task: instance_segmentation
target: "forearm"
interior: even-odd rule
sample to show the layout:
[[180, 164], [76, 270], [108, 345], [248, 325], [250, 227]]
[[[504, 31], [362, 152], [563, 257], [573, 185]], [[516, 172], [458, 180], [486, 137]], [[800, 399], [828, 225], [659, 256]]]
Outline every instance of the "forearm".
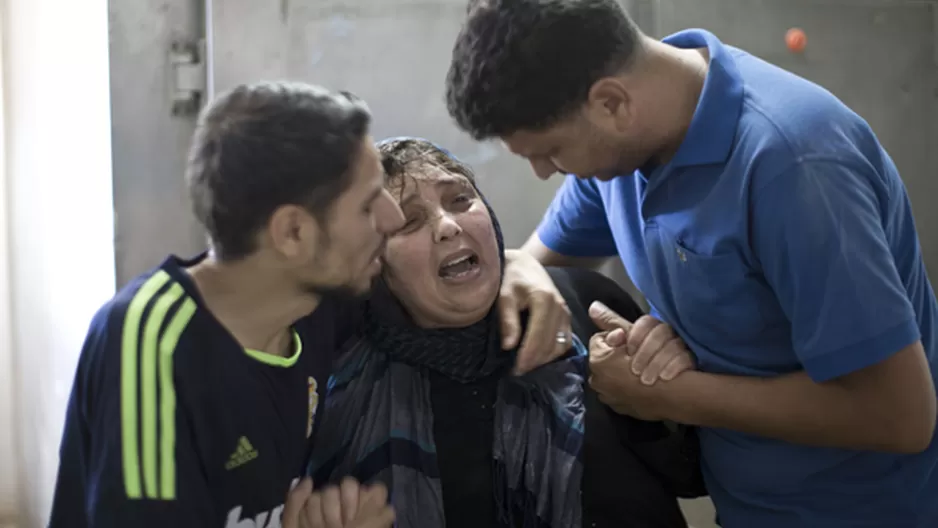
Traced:
[[534, 232], [519, 250], [506, 250], [506, 257], [511, 257], [512, 252], [517, 251], [522, 251], [535, 257], [543, 266], [562, 267], [579, 267], [597, 270], [609, 259], [602, 257], [577, 257], [565, 255], [556, 252], [547, 247]]
[[679, 422], [708, 427], [734, 430], [795, 443], [818, 446], [896, 452], [915, 452], [923, 450], [922, 439], [930, 436], [927, 425], [917, 426], [924, 413], [899, 407], [889, 398], [871, 398], [848, 386], [835, 382], [816, 384], [804, 371], [771, 378], [764, 378], [720, 375], [697, 372], [685, 372], [664, 386], [670, 412], [668, 418]]

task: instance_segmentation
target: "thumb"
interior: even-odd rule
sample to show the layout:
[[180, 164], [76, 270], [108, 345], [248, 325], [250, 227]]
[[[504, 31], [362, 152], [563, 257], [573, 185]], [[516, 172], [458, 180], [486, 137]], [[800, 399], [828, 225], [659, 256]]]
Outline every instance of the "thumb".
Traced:
[[507, 350], [515, 348], [520, 340], [521, 327], [520, 320], [519, 307], [512, 296], [502, 293], [499, 298], [498, 304], [502, 341], [502, 349]]
[[588, 353], [588, 358], [590, 369], [590, 383], [591, 385], [599, 379], [605, 380], [610, 374], [614, 376], [624, 368], [624, 372], [628, 372], [631, 367], [631, 359], [628, 355], [624, 353], [622, 348], [616, 348], [608, 345], [603, 337], [595, 337], [591, 341]]
[[609, 331], [621, 329], [627, 332], [631, 329], [632, 324], [624, 318], [602, 303], [598, 301], [594, 301], [589, 308], [589, 314], [594, 323], [600, 330]]
[[313, 485], [312, 478], [305, 478], [289, 492], [282, 514], [282, 524], [284, 528], [294, 528], [299, 527], [300, 515], [306, 503], [313, 491]]

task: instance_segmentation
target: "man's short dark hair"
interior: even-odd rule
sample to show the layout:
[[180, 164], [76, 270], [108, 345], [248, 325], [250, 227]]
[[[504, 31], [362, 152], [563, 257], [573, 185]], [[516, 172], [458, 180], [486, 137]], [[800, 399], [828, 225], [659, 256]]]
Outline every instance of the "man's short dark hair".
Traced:
[[187, 181], [195, 215], [207, 231], [217, 258], [224, 260], [236, 260], [254, 252], [257, 232], [264, 227], [277, 208], [290, 204], [304, 206], [321, 221], [327, 217], [336, 198], [350, 186], [350, 171], [356, 160], [368, 132], [371, 116], [365, 103], [348, 92], [331, 92], [323, 88], [299, 83], [277, 83], [265, 82], [239, 86], [213, 100], [200, 116], [191, 147], [187, 167]]
[[469, 5], [468, 16], [456, 40], [446, 81], [446, 96], [448, 111], [462, 129], [478, 140], [506, 136], [521, 130], [539, 131], [549, 127], [569, 115], [586, 101], [591, 86], [602, 77], [613, 75], [627, 67], [641, 46], [641, 33], [616, 0], [472, 0]]

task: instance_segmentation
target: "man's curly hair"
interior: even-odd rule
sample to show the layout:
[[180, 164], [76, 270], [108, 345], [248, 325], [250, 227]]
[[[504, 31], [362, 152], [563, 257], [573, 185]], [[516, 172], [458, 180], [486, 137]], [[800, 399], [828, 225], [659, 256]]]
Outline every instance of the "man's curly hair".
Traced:
[[459, 126], [477, 140], [506, 136], [521, 130], [542, 130], [565, 118], [585, 102], [591, 87], [597, 80], [617, 73], [628, 67], [641, 45], [641, 32], [616, 0], [470, 0], [468, 15], [454, 45], [451, 64], [446, 79], [446, 99], [448, 111]]

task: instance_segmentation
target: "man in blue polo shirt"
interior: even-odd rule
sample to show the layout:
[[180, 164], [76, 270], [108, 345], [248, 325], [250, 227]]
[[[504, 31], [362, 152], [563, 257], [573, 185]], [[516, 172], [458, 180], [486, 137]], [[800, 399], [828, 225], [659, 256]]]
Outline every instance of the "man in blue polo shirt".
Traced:
[[[688, 30], [658, 41], [643, 35], [614, 0], [487, 0], [474, 2], [457, 40], [447, 80], [447, 107], [459, 126], [477, 139], [500, 138], [513, 152], [528, 159], [539, 177], [569, 173], [527, 249], [547, 265], [580, 265], [617, 255], [652, 307], [652, 314], [627, 330], [628, 348], [612, 347], [614, 331], [591, 342], [592, 385], [615, 410], [646, 418], [664, 418], [699, 425], [706, 481], [724, 528], [874, 527], [931, 528], [938, 526], [938, 443], [935, 439], [935, 375], [938, 371], [938, 305], [926, 272], [906, 191], [893, 163], [865, 122], [825, 89], [723, 43], [707, 31]], [[657, 347], [686, 345], [696, 354], [699, 368], [663, 383], [645, 384], [630, 372], [631, 363]]]

